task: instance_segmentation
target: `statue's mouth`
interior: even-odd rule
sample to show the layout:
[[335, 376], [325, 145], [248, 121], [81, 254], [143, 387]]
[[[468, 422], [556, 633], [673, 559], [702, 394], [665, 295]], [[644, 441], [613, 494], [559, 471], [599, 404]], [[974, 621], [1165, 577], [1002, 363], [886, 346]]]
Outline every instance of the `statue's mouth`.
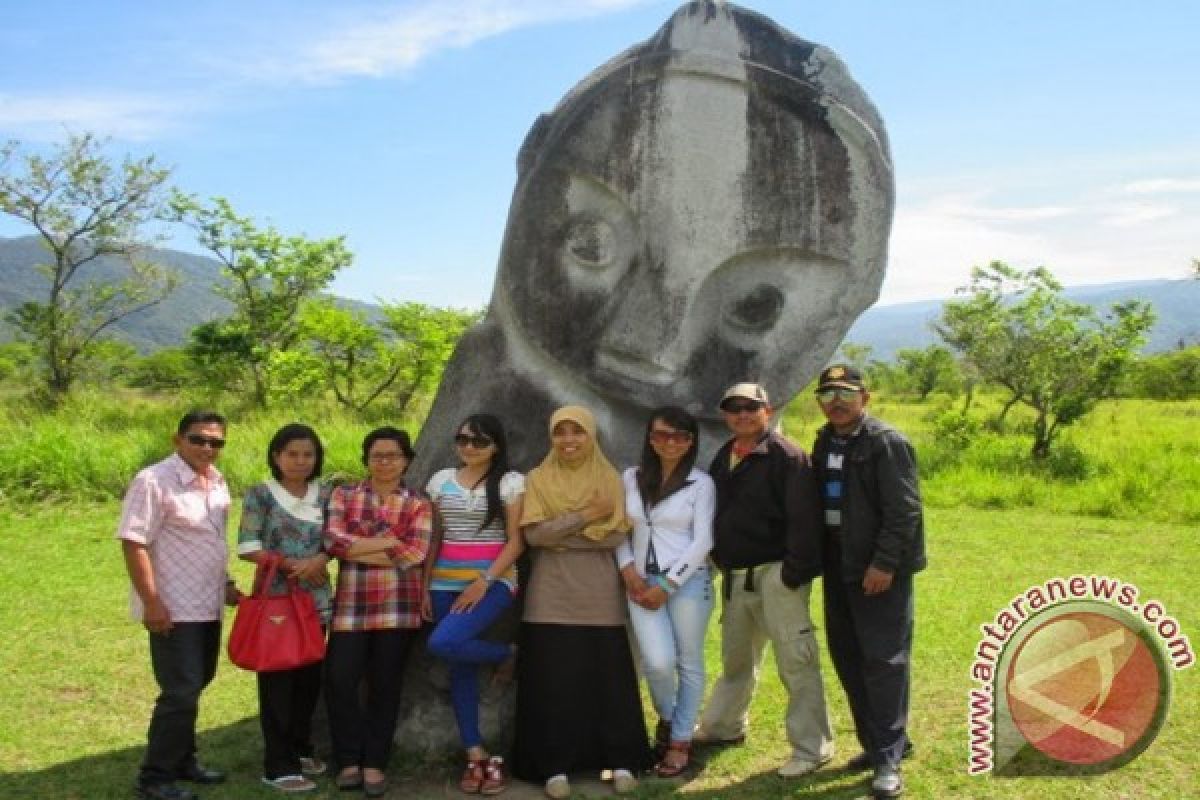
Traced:
[[678, 376], [675, 370], [640, 356], [623, 352], [606, 347], [602, 347], [595, 356], [595, 365], [597, 370], [610, 376], [623, 383], [634, 382], [659, 388], [666, 388], [676, 381]]

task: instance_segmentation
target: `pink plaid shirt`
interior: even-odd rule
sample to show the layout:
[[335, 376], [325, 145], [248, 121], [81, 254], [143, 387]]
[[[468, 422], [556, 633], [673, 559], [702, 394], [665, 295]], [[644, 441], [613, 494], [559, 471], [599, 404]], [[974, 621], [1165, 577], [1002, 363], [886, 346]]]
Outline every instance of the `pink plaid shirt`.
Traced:
[[[432, 530], [432, 507], [428, 498], [401, 486], [385, 498], [380, 499], [367, 480], [358, 484], [335, 488], [331, 496], [324, 540], [327, 553], [340, 560], [331, 629], [336, 632], [415, 628], [421, 626], [422, 572], [419, 568], [428, 554]], [[398, 539], [402, 544], [389, 550], [388, 555], [399, 564], [395, 567], [375, 566], [344, 560], [348, 550], [355, 538], [388, 536]]]
[[[126, 493], [117, 538], [146, 545], [158, 591], [172, 619], [179, 622], [199, 622], [219, 620], [222, 614], [227, 560], [226, 526], [230, 497], [225, 481], [215, 467], [211, 468], [207, 490], [201, 487], [198, 474], [176, 453], [138, 473]], [[143, 609], [140, 597], [130, 588], [130, 611], [135, 620], [141, 620]]]

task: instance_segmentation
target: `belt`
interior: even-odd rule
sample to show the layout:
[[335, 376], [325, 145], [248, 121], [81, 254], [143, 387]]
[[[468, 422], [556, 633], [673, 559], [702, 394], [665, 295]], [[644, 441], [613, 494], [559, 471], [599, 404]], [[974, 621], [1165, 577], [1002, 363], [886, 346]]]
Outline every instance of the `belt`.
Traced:
[[733, 581], [744, 574], [743, 590], [749, 592], [756, 592], [754, 580], [755, 570], [761, 567], [770, 565], [777, 562], [766, 562], [766, 563], [743, 568], [735, 568], [721, 569], [724, 579], [722, 585], [722, 594], [723, 600], [728, 601], [731, 597]]

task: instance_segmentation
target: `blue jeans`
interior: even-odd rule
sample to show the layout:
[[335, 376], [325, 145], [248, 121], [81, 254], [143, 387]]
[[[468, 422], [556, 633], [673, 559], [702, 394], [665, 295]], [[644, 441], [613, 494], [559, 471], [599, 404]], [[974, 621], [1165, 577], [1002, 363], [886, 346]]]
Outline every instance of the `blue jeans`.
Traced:
[[690, 741], [702, 701], [705, 687], [704, 641], [708, 624], [715, 602], [715, 595], [709, 568], [701, 567], [669, 597], [666, 603], [656, 611], [650, 611], [632, 602], [628, 602], [631, 622], [641, 656], [642, 667], [654, 706], [660, 718], [671, 722], [671, 740]]
[[451, 613], [450, 609], [460, 593], [451, 591], [431, 591], [431, 597], [436, 627], [430, 635], [427, 646], [430, 653], [448, 663], [451, 687], [451, 701], [464, 749], [482, 746], [482, 737], [479, 727], [479, 706], [478, 665], [486, 663], [500, 663], [512, 654], [511, 644], [486, 640], [479, 637], [514, 602], [510, 588], [500, 580], [492, 583], [480, 601], [469, 612]]

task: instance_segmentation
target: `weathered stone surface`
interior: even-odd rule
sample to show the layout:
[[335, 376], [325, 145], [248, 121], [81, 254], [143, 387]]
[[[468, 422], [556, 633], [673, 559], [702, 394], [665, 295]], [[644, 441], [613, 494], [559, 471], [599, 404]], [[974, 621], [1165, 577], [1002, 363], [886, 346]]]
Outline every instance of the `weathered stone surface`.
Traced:
[[577, 402], [595, 410], [607, 452], [619, 466], [636, 460], [647, 409], [667, 402], [684, 406], [703, 419], [705, 456], [725, 434], [715, 407], [724, 388], [737, 380], [761, 380], [779, 405], [797, 392], [826, 362], [855, 318], [876, 299], [883, 276], [893, 205], [892, 167], [882, 120], [832, 51], [794, 36], [765, 17], [729, 4], [693, 1], [681, 7], [653, 37], [597, 68], [533, 125], [518, 157], [519, 172], [487, 318], [460, 341], [420, 438], [414, 473], [421, 476], [455, 460], [450, 441], [454, 427], [466, 414], [483, 409], [501, 416], [511, 432], [518, 466], [529, 468], [547, 449], [545, 422], [554, 407]]
[[518, 175], [488, 315], [458, 344], [417, 444], [414, 480], [456, 461], [451, 442], [455, 427], [469, 412], [486, 411], [500, 415], [509, 431], [514, 467], [528, 470], [548, 449], [546, 422], [554, 408], [575, 402], [595, 410], [605, 450], [618, 467], [636, 462], [648, 410], [665, 403], [686, 407], [702, 421], [701, 464], [727, 434], [716, 407], [724, 388], [740, 380], [764, 383], [778, 406], [794, 395], [827, 361], [856, 317], [876, 299], [883, 278], [893, 206], [892, 167], [882, 120], [833, 52], [796, 37], [761, 15], [728, 4], [705, 1], [684, 4], [653, 37], [599, 67], [535, 122], [518, 155]]

